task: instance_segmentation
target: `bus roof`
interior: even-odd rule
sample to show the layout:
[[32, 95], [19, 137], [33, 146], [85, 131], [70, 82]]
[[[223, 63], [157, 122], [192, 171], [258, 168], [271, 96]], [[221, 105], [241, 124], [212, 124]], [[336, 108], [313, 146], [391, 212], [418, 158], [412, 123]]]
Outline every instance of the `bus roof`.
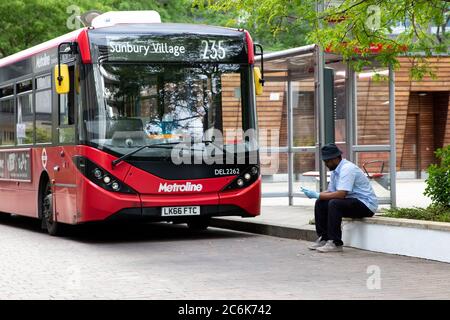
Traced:
[[98, 33], [129, 34], [138, 34], [159, 35], [190, 34], [208, 35], [227, 36], [236, 36], [243, 33], [245, 30], [239, 29], [199, 24], [171, 23], [151, 23], [149, 24], [118, 24], [113, 26], [91, 29], [88, 33]]

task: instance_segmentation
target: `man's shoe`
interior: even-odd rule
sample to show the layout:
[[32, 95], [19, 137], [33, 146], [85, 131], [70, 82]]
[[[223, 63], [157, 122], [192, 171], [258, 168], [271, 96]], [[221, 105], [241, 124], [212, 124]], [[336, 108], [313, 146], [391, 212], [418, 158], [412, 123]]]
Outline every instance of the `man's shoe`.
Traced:
[[326, 241], [325, 240], [321, 240], [322, 238], [323, 237], [319, 237], [314, 243], [314, 244], [311, 245], [307, 248], [311, 250], [316, 250], [316, 249], [321, 247], [325, 245], [326, 243]]
[[325, 253], [330, 252], [342, 252], [343, 250], [343, 246], [336, 246], [336, 245], [333, 240], [328, 240], [325, 245], [316, 249], [319, 252]]

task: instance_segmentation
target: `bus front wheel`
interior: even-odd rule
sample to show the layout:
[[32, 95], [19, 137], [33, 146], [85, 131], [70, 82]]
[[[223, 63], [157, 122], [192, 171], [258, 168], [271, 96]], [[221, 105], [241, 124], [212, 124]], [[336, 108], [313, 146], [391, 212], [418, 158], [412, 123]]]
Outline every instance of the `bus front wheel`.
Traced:
[[59, 229], [59, 225], [55, 218], [54, 214], [53, 205], [53, 195], [51, 187], [50, 182], [48, 182], [45, 187], [42, 196], [42, 216], [43, 226], [47, 231], [50, 235], [55, 236], [58, 234]]

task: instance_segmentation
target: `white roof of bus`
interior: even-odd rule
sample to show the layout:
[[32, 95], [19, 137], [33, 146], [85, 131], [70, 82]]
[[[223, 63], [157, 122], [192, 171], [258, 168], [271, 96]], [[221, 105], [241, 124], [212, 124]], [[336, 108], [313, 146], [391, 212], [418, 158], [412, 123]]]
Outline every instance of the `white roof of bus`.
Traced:
[[150, 10], [144, 11], [112, 11], [104, 13], [94, 18], [91, 23], [91, 26], [95, 28], [114, 26], [114, 25], [126, 23], [127, 24], [133, 23], [134, 24], [162, 23], [161, 22], [160, 14], [156, 11]]

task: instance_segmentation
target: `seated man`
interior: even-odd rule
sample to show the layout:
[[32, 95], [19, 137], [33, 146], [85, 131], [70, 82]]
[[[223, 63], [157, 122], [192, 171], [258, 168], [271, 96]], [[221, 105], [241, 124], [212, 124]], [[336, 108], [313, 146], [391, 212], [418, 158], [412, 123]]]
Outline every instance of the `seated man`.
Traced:
[[310, 198], [316, 198], [315, 209], [315, 219], [316, 231], [319, 237], [314, 244], [309, 247], [309, 249], [321, 252], [341, 252], [343, 244], [341, 239], [342, 235], [341, 227], [342, 217], [359, 218], [373, 216], [377, 209], [378, 205], [377, 198], [368, 179], [361, 169], [353, 163], [341, 157], [342, 153], [335, 144], [326, 144], [321, 150], [323, 160], [328, 168], [331, 172], [330, 182], [327, 191], [319, 193], [315, 191], [302, 188], [302, 192]]

